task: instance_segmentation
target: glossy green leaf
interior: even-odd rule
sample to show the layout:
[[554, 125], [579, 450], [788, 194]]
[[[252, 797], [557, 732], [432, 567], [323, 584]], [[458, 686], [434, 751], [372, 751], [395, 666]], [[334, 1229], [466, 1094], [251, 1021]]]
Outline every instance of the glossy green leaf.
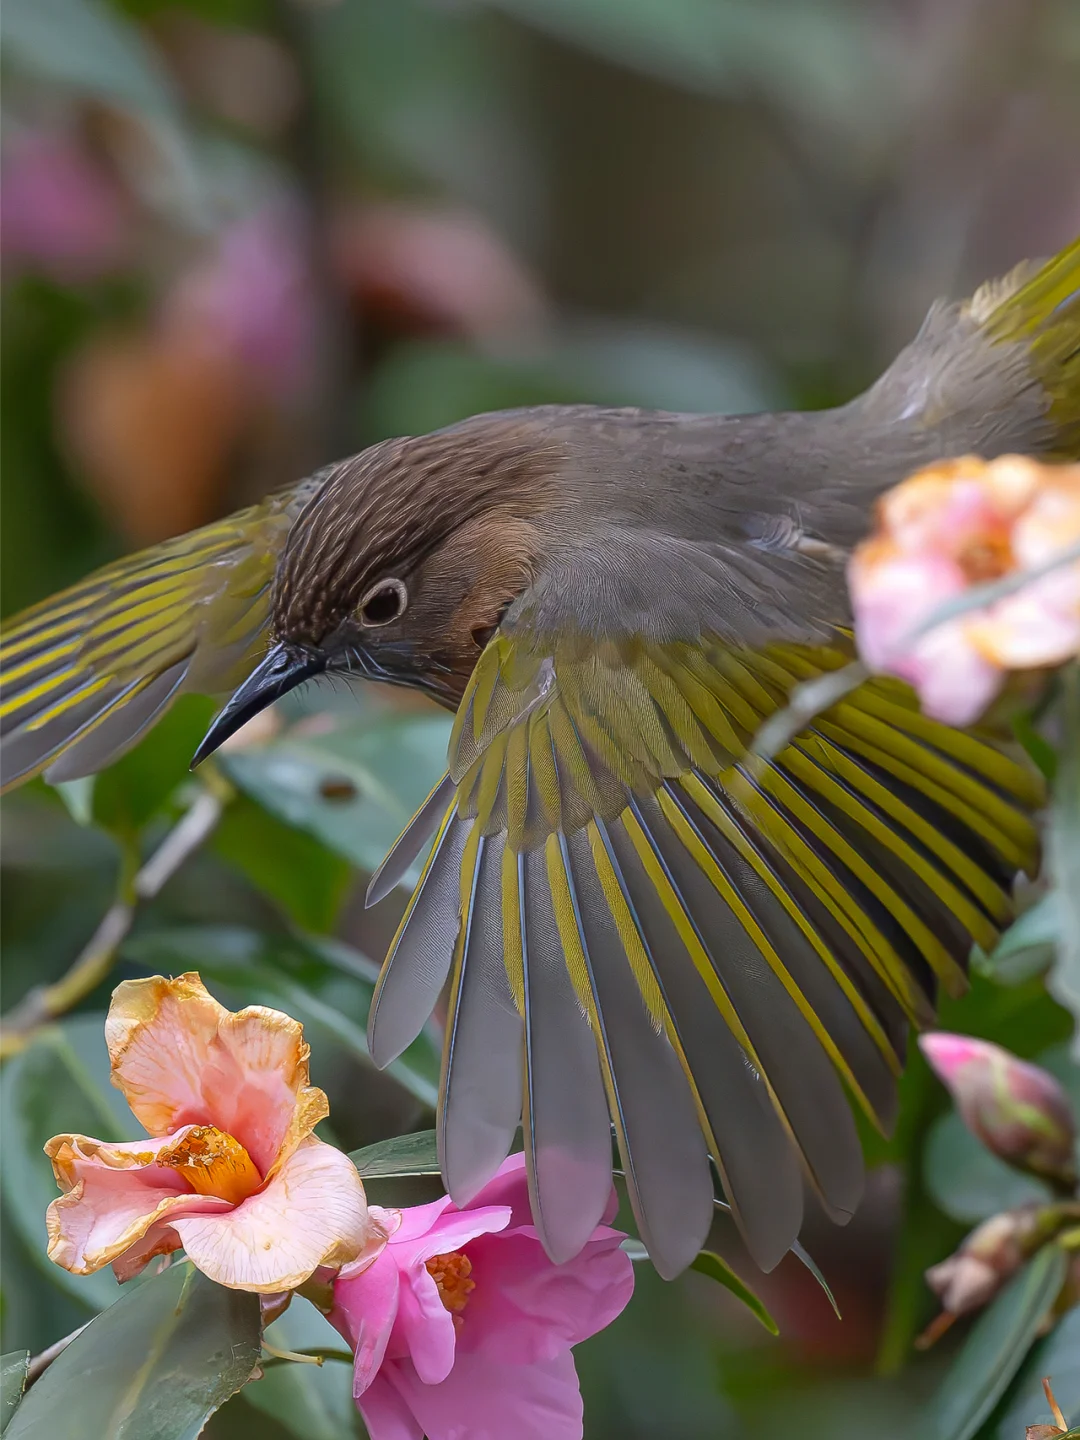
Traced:
[[1080, 1061], [1080, 664], [1078, 660], [1061, 672], [1059, 705], [1061, 732], [1065, 738], [1060, 754], [1051, 810], [1048, 847], [1051, 872], [1058, 897], [1059, 941], [1057, 961], [1047, 980], [1049, 991], [1073, 1016], [1077, 1023], [1073, 1044], [1073, 1055]]
[[105, 1140], [127, 1139], [141, 1131], [119, 1093], [109, 1083], [109, 1065], [104, 1039], [104, 1015], [93, 1014], [73, 1018], [41, 1032], [29, 1047], [0, 1070], [0, 1121], [4, 1133], [3, 1164], [0, 1173], [6, 1219], [15, 1226], [49, 1279], [94, 1311], [113, 1303], [120, 1291], [109, 1269], [88, 1276], [75, 1276], [46, 1260], [45, 1209], [59, 1194], [43, 1144], [56, 1133], [80, 1132]]
[[395, 1177], [437, 1175], [440, 1171], [435, 1130], [425, 1130], [381, 1141], [351, 1153], [350, 1157], [363, 1180]]
[[1066, 1270], [1066, 1256], [1059, 1246], [1047, 1245], [1034, 1256], [976, 1320], [960, 1352], [928, 1408], [922, 1432], [927, 1440], [972, 1440], [991, 1413], [1024, 1362], [1046, 1313], [1060, 1290]]
[[92, 796], [92, 814], [96, 822], [114, 833], [135, 834], [164, 809], [180, 785], [190, 782], [190, 760], [213, 714], [213, 702], [202, 696], [182, 696], [132, 750], [95, 777]]
[[1027, 1201], [1048, 1201], [1051, 1192], [1040, 1181], [1005, 1164], [984, 1147], [968, 1129], [954, 1110], [936, 1119], [929, 1132], [924, 1155], [924, 1179], [928, 1192], [939, 1209], [961, 1223], [975, 1222]]
[[295, 727], [275, 744], [222, 756], [221, 765], [235, 784], [277, 818], [311, 833], [331, 849], [368, 871], [376, 868], [420, 804], [444, 773], [451, 719], [437, 714], [405, 714], [370, 705], [362, 720], [315, 734], [305, 725]]
[[228, 806], [210, 843], [211, 850], [237, 870], [296, 924], [308, 930], [324, 932], [332, 929], [356, 874], [349, 863], [310, 834], [281, 821], [246, 796], [239, 796]]
[[120, 1299], [100, 1315], [68, 1346], [27, 1393], [6, 1434], [10, 1440], [195, 1440], [211, 1414], [250, 1379], [260, 1355], [260, 1305], [258, 1296], [218, 1286], [184, 1262], [123, 1293]]
[[1072, 1426], [1080, 1425], [1080, 1307], [1075, 1307], [1062, 1318], [1050, 1334], [1036, 1342], [988, 1427], [987, 1440], [1018, 1440], [1027, 1425], [1054, 1423], [1042, 1387], [1043, 1376], [1050, 1378], [1055, 1398], [1067, 1422]]
[[[300, 1440], [356, 1440], [361, 1434], [359, 1417], [352, 1394], [352, 1365], [334, 1361], [316, 1365], [288, 1361], [265, 1367], [263, 1377], [243, 1389], [244, 1401], [282, 1424]], [[297, 1352], [341, 1350], [342, 1338], [313, 1306], [296, 1296], [283, 1316], [266, 1329], [266, 1340], [277, 1349]]]
[[[239, 928], [194, 926], [144, 933], [125, 943], [123, 957], [153, 972], [176, 973], [196, 968], [206, 981], [230, 987], [244, 1003], [260, 1002], [282, 1009], [304, 1024], [311, 1038], [319, 1032], [331, 1036], [356, 1058], [370, 1064], [366, 1033], [367, 1017], [378, 969], [369, 959], [342, 943], [311, 935], [270, 936]], [[423, 1104], [433, 1107], [437, 1103], [440, 1053], [436, 1038], [426, 1029], [387, 1070]]]
[[1009, 927], [989, 955], [981, 955], [977, 962], [980, 971], [996, 982], [1003, 984], [1016, 984], [1042, 973], [1052, 964], [1055, 957], [1061, 926], [1058, 896], [1053, 892], [1045, 895]]
[[719, 1255], [704, 1249], [697, 1256], [689, 1268], [720, 1283], [742, 1302], [771, 1334], [779, 1335], [779, 1328], [762, 1301]]
[[30, 1352], [24, 1350], [7, 1353], [0, 1358], [0, 1434], [5, 1432], [9, 1422], [23, 1395], [30, 1358]]
[[501, 9], [611, 60], [705, 94], [737, 95], [750, 89], [805, 114], [812, 111], [815, 122], [852, 117], [859, 102], [877, 101], [867, 112], [875, 118], [888, 116], [889, 75], [883, 72], [868, 42], [871, 34], [856, 10], [827, 0], [774, 0], [766, 6], [745, 0], [581, 0], [498, 0]]

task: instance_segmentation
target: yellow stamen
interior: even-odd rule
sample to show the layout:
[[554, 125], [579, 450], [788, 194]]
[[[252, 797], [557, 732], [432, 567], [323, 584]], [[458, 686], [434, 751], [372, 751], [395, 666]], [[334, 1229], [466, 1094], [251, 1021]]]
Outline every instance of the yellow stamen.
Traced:
[[245, 1148], [231, 1135], [207, 1125], [193, 1127], [173, 1146], [158, 1153], [157, 1163], [178, 1170], [197, 1193], [227, 1200], [237, 1204], [254, 1192], [262, 1182], [262, 1177]]
[[450, 1252], [431, 1257], [425, 1262], [426, 1268], [435, 1281], [444, 1307], [456, 1316], [465, 1309], [471, 1293], [475, 1288], [475, 1282], [470, 1279], [472, 1268], [470, 1260], [462, 1252]]

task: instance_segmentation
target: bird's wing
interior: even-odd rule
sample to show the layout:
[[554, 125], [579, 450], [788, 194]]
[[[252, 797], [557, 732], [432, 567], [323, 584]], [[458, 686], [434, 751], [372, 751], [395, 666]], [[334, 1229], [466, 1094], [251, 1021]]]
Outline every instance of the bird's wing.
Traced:
[[459, 1200], [475, 1192], [506, 1154], [522, 1113], [535, 1219], [553, 1256], [574, 1254], [603, 1212], [611, 1186], [610, 1113], [640, 1230], [661, 1274], [686, 1266], [707, 1232], [712, 1206], [711, 1157], [755, 1259], [773, 1266], [799, 1232], [804, 1168], [833, 1217], [847, 1218], [860, 1198], [861, 1153], [844, 1088], [886, 1129], [892, 1120], [908, 1021], [928, 1018], [937, 985], [960, 989], [972, 940], [988, 947], [1010, 915], [1009, 880], [1037, 857], [1030, 812], [1042, 793], [1029, 771], [986, 740], [925, 719], [904, 685], [877, 679], [836, 705], [766, 767], [748, 761], [750, 740], [795, 684], [846, 662], [842, 637], [823, 647], [788, 641], [742, 651], [720, 641], [550, 640], [504, 633], [485, 650], [463, 700], [451, 743], [449, 775], [387, 863], [393, 873], [416, 854], [419, 835], [443, 823], [390, 953], [372, 1011], [371, 1053], [385, 1064], [415, 1036], [451, 975], [440, 1126], [443, 1175]]
[[314, 487], [311, 481], [223, 520], [106, 566], [71, 588], [22, 613], [4, 630], [0, 647], [0, 773], [7, 788], [48, 767], [49, 780], [67, 780], [94, 772], [125, 751], [184, 690], [213, 694], [229, 689], [244, 676], [264, 642], [271, 579], [293, 518]]

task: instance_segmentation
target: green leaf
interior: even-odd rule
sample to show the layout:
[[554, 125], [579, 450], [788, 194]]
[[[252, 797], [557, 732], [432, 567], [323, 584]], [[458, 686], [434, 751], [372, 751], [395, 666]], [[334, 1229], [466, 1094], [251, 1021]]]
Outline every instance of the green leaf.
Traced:
[[94, 820], [104, 828], [116, 834], [137, 835], [154, 817], [162, 812], [179, 786], [189, 781], [191, 758], [206, 729], [213, 712], [213, 702], [202, 696], [188, 695], [180, 698], [133, 749], [97, 776], [93, 791], [92, 811]]
[[976, 1321], [964, 1345], [930, 1405], [921, 1432], [929, 1440], [971, 1440], [992, 1411], [1027, 1356], [1046, 1313], [1059, 1292], [1067, 1269], [1066, 1255], [1058, 1245], [1047, 1245], [1017, 1274]]
[[375, 870], [419, 806], [444, 773], [451, 720], [440, 715], [392, 713], [371, 705], [363, 721], [317, 734], [297, 725], [275, 744], [221, 756], [222, 767], [235, 784], [277, 818], [314, 835], [332, 850], [367, 870]]
[[940, 1210], [961, 1223], [977, 1221], [1032, 1200], [1045, 1202], [1051, 1199], [1049, 1189], [1038, 1180], [1010, 1167], [987, 1150], [966, 1127], [956, 1111], [938, 1117], [929, 1130], [924, 1157], [924, 1179], [927, 1190]]
[[1006, 930], [993, 950], [977, 959], [978, 969], [998, 984], [1017, 984], [1042, 973], [1053, 963], [1061, 930], [1060, 903], [1056, 892], [1049, 892], [1023, 914]]
[[109, 1309], [99, 1314], [53, 1363], [27, 1393], [7, 1432], [8, 1440], [174, 1440], [195, 1440], [212, 1413], [249, 1380], [260, 1356], [260, 1297], [216, 1285], [188, 1264], [177, 1264], [121, 1296]]
[[440, 1173], [435, 1130], [425, 1130], [381, 1141], [353, 1152], [349, 1156], [364, 1180], [396, 1177], [436, 1175]]
[[[289, 1362], [266, 1367], [263, 1377], [243, 1389], [243, 1400], [287, 1428], [301, 1440], [354, 1440], [361, 1434], [358, 1414], [352, 1394], [352, 1366], [333, 1361], [318, 1365]], [[266, 1339], [278, 1349], [296, 1351], [341, 1349], [341, 1337], [314, 1307], [297, 1296], [283, 1316], [267, 1329]]]
[[228, 805], [209, 848], [239, 871], [295, 923], [307, 930], [328, 931], [333, 927], [355, 874], [350, 864], [311, 835], [282, 822], [253, 801], [241, 796]]
[[1080, 1307], [1075, 1307], [1062, 1317], [1052, 1332], [1037, 1342], [1030, 1352], [1007, 1395], [993, 1417], [989, 1431], [994, 1440], [1018, 1440], [1027, 1425], [1054, 1423], [1042, 1387], [1042, 1377], [1050, 1378], [1056, 1400], [1069, 1424], [1080, 1425]]
[[118, 1093], [109, 1083], [109, 1065], [104, 1039], [104, 1015], [92, 1014], [74, 1018], [41, 1032], [27, 1049], [0, 1070], [0, 1118], [4, 1135], [3, 1164], [0, 1176], [7, 1219], [19, 1231], [30, 1253], [52, 1281], [94, 1311], [110, 1305], [121, 1292], [108, 1268], [90, 1276], [75, 1276], [46, 1260], [46, 1206], [60, 1194], [42, 1146], [55, 1134], [76, 1132], [111, 1141], [136, 1135], [139, 1128]]
[[896, 82], [876, 61], [867, 24], [852, 7], [823, 0], [771, 0], [767, 6], [748, 0], [547, 0], [498, 0], [501, 9], [605, 58], [705, 94], [732, 96], [757, 92], [816, 121], [853, 119], [861, 102], [871, 119], [888, 117]]
[[[123, 957], [153, 972], [175, 973], [196, 968], [206, 980], [233, 988], [245, 1003], [260, 1002], [285, 1010], [311, 1031], [330, 1035], [354, 1057], [370, 1065], [365, 1026], [379, 968], [358, 952], [339, 942], [309, 935], [269, 936], [236, 927], [193, 926], [145, 933], [127, 941], [121, 950]], [[437, 1102], [441, 1052], [433, 1035], [426, 1029], [387, 1070], [416, 1098], [433, 1109]]]
[[1078, 660], [1060, 673], [1061, 693], [1059, 704], [1061, 732], [1065, 739], [1060, 755], [1050, 817], [1048, 846], [1051, 871], [1059, 901], [1059, 951], [1057, 961], [1047, 981], [1048, 988], [1056, 1000], [1070, 1012], [1078, 1023], [1074, 1034], [1073, 1055], [1080, 1061], [1080, 664]]
[[689, 1268], [718, 1282], [736, 1296], [755, 1316], [768, 1331], [775, 1336], [779, 1334], [779, 1327], [759, 1297], [741, 1280], [730, 1266], [715, 1252], [703, 1250], [697, 1256]]
[[0, 1357], [0, 1435], [4, 1432], [23, 1395], [30, 1358], [29, 1350], [11, 1352]]

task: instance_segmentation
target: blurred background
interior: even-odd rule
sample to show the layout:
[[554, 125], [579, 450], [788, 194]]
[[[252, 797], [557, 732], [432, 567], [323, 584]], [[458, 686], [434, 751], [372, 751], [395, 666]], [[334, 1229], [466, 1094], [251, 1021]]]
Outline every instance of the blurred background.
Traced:
[[[203, 523], [385, 436], [426, 431], [478, 411], [557, 400], [730, 411], [836, 404], [866, 385], [911, 336], [931, 301], [1062, 246], [1080, 230], [1080, 12], [1074, 0], [35, 0], [6, 0], [0, 17], [4, 86], [0, 182], [2, 607], [9, 616], [120, 553]], [[362, 1024], [372, 975], [401, 905], [363, 913], [365, 877], [439, 772], [449, 722], [419, 699], [319, 690], [304, 696], [248, 747], [226, 755], [212, 780], [220, 811], [203, 844], [152, 901], [137, 906], [129, 939], [70, 995], [59, 1025], [15, 1037], [4, 1064], [3, 1348], [43, 1349], [115, 1295], [115, 1287], [46, 1271], [41, 1213], [54, 1190], [39, 1146], [53, 1131], [122, 1125], [102, 1084], [101, 1013], [119, 974], [198, 968], [224, 1000], [275, 1002], [307, 1022], [316, 1078], [331, 1094], [333, 1136], [347, 1147], [428, 1125], [438, 1070], [437, 1041], [425, 1036], [388, 1078], [364, 1063]], [[779, 1340], [702, 1275], [665, 1286], [641, 1266], [637, 1297], [616, 1326], [579, 1350], [589, 1440], [701, 1440], [701, 1436], [912, 1437], [950, 1347], [915, 1356], [911, 1344], [935, 1310], [921, 1277], [983, 1212], [941, 1093], [915, 1059], [897, 1138], [867, 1140], [872, 1168], [865, 1205], [845, 1232], [812, 1222], [804, 1240], [832, 1285], [843, 1319], [792, 1257], [757, 1287], [782, 1328]], [[198, 796], [185, 765], [210, 711], [192, 701], [95, 785], [31, 786], [3, 802], [3, 1008], [68, 972], [137, 868]], [[342, 1440], [361, 1433], [338, 1372], [297, 1381], [276, 1370], [214, 1417], [217, 1440]], [[1071, 1026], [1034, 977], [1006, 990], [981, 979], [944, 1022], [1051, 1060]], [[981, 1435], [1021, 1440], [1027, 1400], [1021, 1387], [1002, 1402]]]

